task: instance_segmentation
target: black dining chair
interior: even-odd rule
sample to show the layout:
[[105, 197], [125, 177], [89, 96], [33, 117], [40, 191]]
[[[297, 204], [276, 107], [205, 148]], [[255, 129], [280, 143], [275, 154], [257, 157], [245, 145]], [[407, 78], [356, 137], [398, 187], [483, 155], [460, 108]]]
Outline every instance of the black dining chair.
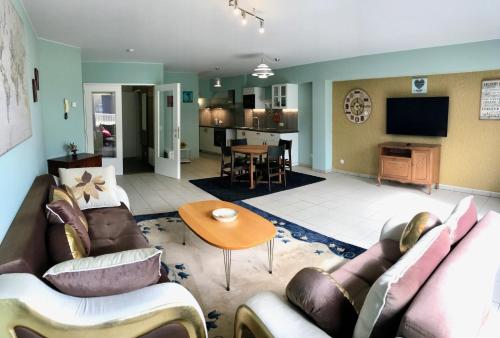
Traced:
[[242, 139], [232, 139], [230, 142], [231, 146], [246, 145], [248, 144], [246, 138]]
[[264, 165], [266, 172], [267, 170], [268, 188], [269, 192], [271, 192], [271, 185], [273, 177], [279, 177], [279, 183], [283, 183], [286, 189], [286, 171], [284, 158], [285, 156], [285, 146], [268, 146], [267, 157]]
[[291, 153], [292, 145], [292, 140], [284, 140], [280, 139], [278, 145], [279, 146], [284, 146], [286, 152], [287, 150], [288, 154], [288, 159], [284, 158], [285, 166], [291, 171], [289, 172], [293, 171], [292, 166], [292, 151]]
[[[230, 147], [225, 145], [221, 145], [221, 158], [220, 173], [220, 177], [224, 177], [224, 175], [230, 177], [231, 185], [234, 181], [235, 177], [238, 177], [246, 173], [247, 168], [243, 159], [234, 157]], [[226, 160], [229, 158], [229, 161]]]

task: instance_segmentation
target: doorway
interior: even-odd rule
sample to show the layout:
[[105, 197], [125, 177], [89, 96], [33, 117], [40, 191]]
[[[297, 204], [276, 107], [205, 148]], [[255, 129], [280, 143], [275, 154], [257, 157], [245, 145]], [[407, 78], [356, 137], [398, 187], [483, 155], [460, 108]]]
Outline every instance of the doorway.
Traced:
[[150, 149], [154, 149], [154, 86], [122, 86], [123, 146], [123, 174], [132, 174], [154, 172], [154, 160], [150, 159]]

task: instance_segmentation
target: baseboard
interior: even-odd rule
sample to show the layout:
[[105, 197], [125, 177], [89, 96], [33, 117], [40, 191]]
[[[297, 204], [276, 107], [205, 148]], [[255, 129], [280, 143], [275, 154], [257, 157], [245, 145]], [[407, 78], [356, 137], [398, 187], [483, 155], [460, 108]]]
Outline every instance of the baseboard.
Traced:
[[311, 170], [316, 172], [325, 174], [333, 172], [332, 171], [332, 169], [322, 170], [324, 169], [311, 168], [313, 169]]
[[[442, 184], [439, 184], [439, 188], [444, 190], [453, 191], [471, 194], [489, 197], [500, 198], [500, 192], [489, 191], [476, 189], [467, 188], [458, 186]], [[377, 176], [368, 174], [364, 174], [347, 171], [338, 169], [333, 169], [333, 172], [353, 176], [367, 178], [376, 180]]]

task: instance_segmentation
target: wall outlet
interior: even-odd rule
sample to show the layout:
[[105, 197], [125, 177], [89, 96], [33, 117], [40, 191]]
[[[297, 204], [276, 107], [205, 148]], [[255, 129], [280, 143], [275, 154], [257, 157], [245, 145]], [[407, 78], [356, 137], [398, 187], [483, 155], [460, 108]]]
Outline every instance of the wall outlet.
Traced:
[[346, 164], [345, 163], [344, 159], [340, 159], [340, 164], [342, 165]]
[[76, 102], [72, 102], [71, 106], [74, 108], [78, 107], [77, 106], [77, 103]]

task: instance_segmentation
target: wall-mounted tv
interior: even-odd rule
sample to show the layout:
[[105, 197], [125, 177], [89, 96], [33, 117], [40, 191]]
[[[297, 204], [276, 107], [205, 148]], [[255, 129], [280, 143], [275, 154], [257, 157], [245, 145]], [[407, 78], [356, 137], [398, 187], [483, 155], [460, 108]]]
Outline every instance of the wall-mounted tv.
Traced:
[[387, 134], [407, 135], [428, 136], [437, 136], [446, 137], [448, 128], [448, 117], [449, 97], [409, 97], [405, 98], [387, 98], [387, 121], [386, 130]]

